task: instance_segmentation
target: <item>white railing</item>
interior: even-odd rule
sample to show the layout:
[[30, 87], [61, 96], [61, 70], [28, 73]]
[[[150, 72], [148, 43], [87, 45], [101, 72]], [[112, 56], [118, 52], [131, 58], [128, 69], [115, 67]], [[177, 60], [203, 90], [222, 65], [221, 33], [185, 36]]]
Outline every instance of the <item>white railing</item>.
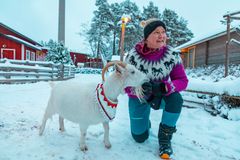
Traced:
[[68, 79], [76, 77], [75, 76], [75, 66], [69, 65], [55, 64], [51, 62], [31, 61], [14, 60], [4, 59], [0, 59], [0, 83], [21, 83], [30, 82], [43, 81], [47, 81], [51, 80], [53, 81], [60, 80], [64, 80]]

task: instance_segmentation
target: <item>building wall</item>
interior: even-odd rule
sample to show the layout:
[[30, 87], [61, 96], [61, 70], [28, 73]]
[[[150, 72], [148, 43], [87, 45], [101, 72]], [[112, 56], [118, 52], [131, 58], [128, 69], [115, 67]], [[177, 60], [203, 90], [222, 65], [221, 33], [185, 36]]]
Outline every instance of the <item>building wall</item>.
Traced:
[[[4, 55], [2, 54], [9, 54], [9, 51], [13, 51], [15, 52], [15, 59], [20, 60], [21, 60], [21, 44], [18, 43], [10, 40], [0, 35], [0, 51], [2, 51], [2, 53], [0, 53], [0, 54]], [[8, 58], [13, 59], [14, 59], [14, 57], [12, 56], [9, 57], [8, 55]], [[6, 53], [3, 52], [6, 51]]]
[[203, 43], [202, 43], [196, 46], [195, 51], [195, 66], [199, 66], [200, 65], [205, 64], [206, 56], [205, 52], [206, 54], [206, 48], [207, 44], [206, 46], [207, 43], [205, 42]]
[[[222, 36], [210, 41], [209, 42], [209, 64], [224, 64], [225, 62], [226, 43], [227, 38], [226, 36]], [[240, 47], [234, 46], [231, 43], [229, 46], [229, 63], [234, 63], [239, 64], [240, 62]], [[235, 32], [230, 34], [230, 37], [233, 38], [240, 40], [240, 38]]]
[[102, 60], [99, 58], [89, 58], [88, 55], [74, 52], [70, 52], [70, 54], [71, 58], [75, 65], [76, 66], [78, 66], [78, 63], [80, 63], [84, 64], [84, 67], [98, 68], [102, 68], [103, 66]]
[[224, 64], [225, 54], [225, 48], [226, 36], [223, 36], [219, 37], [215, 39], [209, 41], [209, 52], [208, 63], [209, 65], [214, 64]]
[[[211, 40], [198, 44], [195, 47], [195, 67], [203, 65], [219, 64], [223, 64], [225, 63], [226, 41], [227, 39], [226, 34], [225, 36], [221, 36]], [[240, 47], [232, 44], [230, 44], [229, 47], [229, 63], [231, 63], [240, 64]], [[234, 32], [230, 34], [230, 37], [240, 41], [240, 36], [235, 32]], [[186, 61], [187, 56], [185, 56], [185, 61]], [[185, 62], [185, 66], [186, 66], [187, 63]]]
[[[26, 60], [27, 58], [27, 52], [29, 53], [30, 51], [30, 59], [28, 60], [32, 60], [35, 61], [36, 59], [36, 50], [31, 48], [24, 45], [24, 49], [23, 51], [24, 53], [22, 55], [22, 44], [19, 43], [6, 38], [7, 37], [0, 36], [0, 51], [1, 53], [0, 58], [6, 58], [20, 60]], [[15, 58], [13, 54], [13, 53], [15, 53]], [[21, 57], [24, 56], [23, 58]]]
[[36, 54], [36, 61], [45, 61], [45, 57], [46, 57], [48, 50], [46, 49], [42, 49], [41, 51], [37, 51]]
[[75, 65], [76, 67], [77, 65], [77, 63], [83, 63], [87, 62], [88, 58], [87, 59], [87, 55], [83, 54], [76, 53], [74, 52], [70, 52], [70, 54], [71, 58]]
[[88, 58], [87, 62], [84, 64], [84, 67], [99, 68], [103, 68], [103, 64], [101, 59], [99, 58]]
[[[36, 50], [33, 49], [29, 47], [25, 46], [24, 57], [25, 57], [24, 60], [28, 60], [27, 59], [32, 61], [36, 61]], [[30, 56], [28, 57], [27, 55], [30, 51]]]
[[[240, 46], [235, 46], [237, 45], [230, 44], [229, 46], [230, 50], [229, 59], [230, 63], [233, 63], [240, 64]], [[231, 34], [231, 38], [233, 38], [239, 41], [240, 41], [240, 36], [235, 33], [236, 34]]]

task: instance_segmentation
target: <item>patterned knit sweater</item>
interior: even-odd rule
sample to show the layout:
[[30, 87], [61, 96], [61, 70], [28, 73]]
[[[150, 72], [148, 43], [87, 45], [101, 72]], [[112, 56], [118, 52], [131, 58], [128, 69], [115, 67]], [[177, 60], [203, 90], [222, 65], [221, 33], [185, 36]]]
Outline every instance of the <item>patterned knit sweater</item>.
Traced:
[[[165, 46], [160, 49], [156, 50], [152, 50], [146, 47], [142, 41], [135, 46], [135, 48], [130, 51], [127, 55], [125, 59], [125, 62], [133, 65], [138, 69], [143, 72], [149, 77], [150, 81], [157, 82], [164, 82], [167, 87], [168, 91], [166, 94], [166, 96], [176, 91], [179, 92], [187, 88], [188, 80], [182, 62], [182, 60], [178, 52], [173, 51], [173, 48], [169, 46]], [[125, 90], [127, 94], [131, 97], [136, 97], [133, 88], [129, 87], [128, 86]]]

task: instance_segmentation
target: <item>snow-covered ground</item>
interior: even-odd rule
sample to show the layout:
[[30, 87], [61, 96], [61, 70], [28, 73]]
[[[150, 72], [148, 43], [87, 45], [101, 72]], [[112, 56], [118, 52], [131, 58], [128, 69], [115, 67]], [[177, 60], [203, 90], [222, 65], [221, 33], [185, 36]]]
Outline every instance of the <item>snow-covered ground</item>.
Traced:
[[[96, 160], [125, 160], [132, 159], [145, 160], [149, 159], [154, 160], [158, 160], [158, 144], [157, 133], [162, 111], [152, 111], [151, 116], [152, 127], [150, 136], [148, 140], [142, 144], [135, 143], [130, 134], [127, 102], [128, 97], [124, 95], [119, 96], [119, 103], [116, 118], [110, 124], [110, 140], [113, 148], [109, 149], [104, 148], [103, 139], [103, 130], [102, 125], [91, 126], [88, 130], [87, 139], [86, 143], [90, 149], [86, 152], [81, 152], [79, 148], [80, 131], [78, 125], [66, 120], [66, 132], [60, 133], [58, 129], [58, 117], [54, 115], [53, 119], [48, 121], [43, 137], [38, 136], [38, 131], [42, 118], [50, 93], [50, 85], [46, 82], [37, 82], [39, 83], [12, 85], [0, 85], [0, 160]], [[213, 117], [202, 108], [197, 108], [191, 109], [187, 108], [183, 108], [181, 116], [177, 125], [178, 132], [173, 137], [174, 160], [240, 160], [240, 150], [239, 146], [240, 132], [240, 125], [239, 121], [232, 121], [224, 119], [219, 116]], [[90, 81], [100, 81], [100, 74], [93, 75], [79, 74], [74, 80], [82, 79]]]

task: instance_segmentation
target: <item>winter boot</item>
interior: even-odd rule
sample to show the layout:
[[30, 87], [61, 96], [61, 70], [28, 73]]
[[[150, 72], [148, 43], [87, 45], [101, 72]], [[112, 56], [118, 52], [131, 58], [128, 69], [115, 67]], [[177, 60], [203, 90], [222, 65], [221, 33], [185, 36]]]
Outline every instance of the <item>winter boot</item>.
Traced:
[[161, 124], [160, 122], [158, 135], [159, 145], [159, 156], [163, 159], [169, 159], [173, 152], [171, 145], [171, 141], [173, 133], [177, 132], [176, 131], [176, 127], [171, 127], [164, 124]]

